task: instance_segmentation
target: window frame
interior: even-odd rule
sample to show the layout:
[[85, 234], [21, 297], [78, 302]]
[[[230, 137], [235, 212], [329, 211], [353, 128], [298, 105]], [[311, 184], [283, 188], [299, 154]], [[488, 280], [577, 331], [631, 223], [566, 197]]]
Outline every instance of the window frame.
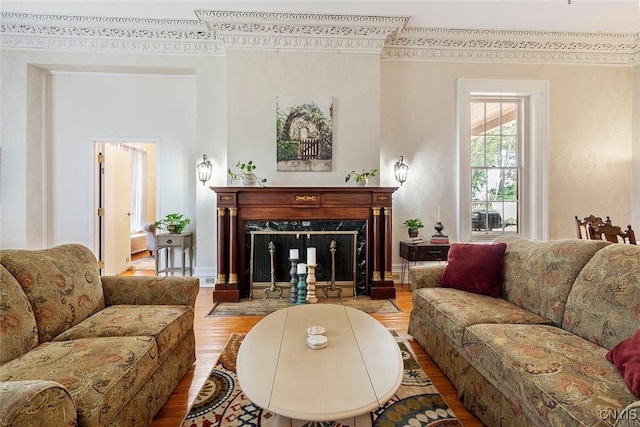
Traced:
[[548, 163], [547, 152], [548, 130], [548, 82], [532, 80], [491, 80], [457, 79], [457, 101], [456, 114], [457, 122], [458, 176], [457, 230], [458, 240], [463, 242], [472, 241], [471, 218], [471, 191], [470, 140], [471, 135], [470, 122], [470, 102], [472, 96], [505, 96], [523, 98], [525, 110], [522, 116], [525, 142], [520, 151], [521, 191], [520, 200], [519, 236], [533, 240], [548, 240]]

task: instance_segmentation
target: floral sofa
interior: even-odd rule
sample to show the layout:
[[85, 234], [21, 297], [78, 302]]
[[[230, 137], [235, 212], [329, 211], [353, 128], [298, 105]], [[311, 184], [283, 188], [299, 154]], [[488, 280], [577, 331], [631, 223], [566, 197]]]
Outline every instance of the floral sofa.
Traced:
[[100, 276], [96, 258], [88, 248], [75, 244], [68, 244], [42, 250], [0, 250], [0, 426], [148, 426], [195, 360], [195, 342], [193, 328], [195, 298], [199, 290], [198, 278], [180, 277]]
[[614, 364], [607, 360], [607, 353], [619, 343], [634, 341], [636, 360], [640, 357], [640, 259], [640, 246], [584, 240], [570, 240], [535, 242], [515, 237], [502, 237], [497, 242], [505, 243], [503, 279], [499, 298], [440, 285], [448, 265], [423, 265], [410, 267], [409, 277], [413, 292], [413, 307], [408, 331], [434, 360], [454, 385], [465, 406], [485, 424], [491, 426], [640, 426], [640, 403]]

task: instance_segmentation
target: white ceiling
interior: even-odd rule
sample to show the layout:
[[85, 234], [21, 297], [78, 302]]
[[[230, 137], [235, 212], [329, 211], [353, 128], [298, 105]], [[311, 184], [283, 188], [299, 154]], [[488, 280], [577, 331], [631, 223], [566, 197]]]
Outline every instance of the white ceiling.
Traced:
[[102, 1], [96, 0], [36, 1], [28, 0], [12, 1], [0, 0], [0, 8], [3, 12], [114, 17], [179, 19], [197, 20], [194, 10], [224, 10], [257, 12], [314, 13], [401, 16], [411, 17], [407, 26], [434, 28], [516, 30], [611, 32], [635, 33], [640, 31], [640, 0], [572, 0], [570, 5], [567, 0], [502, 0], [494, 1], [472, 0], [408, 1], [385, 1], [355, 0], [343, 1], [321, 0], [274, 1], [270, 0], [244, 1], [215, 1], [167, 0], [163, 1], [129, 0]]

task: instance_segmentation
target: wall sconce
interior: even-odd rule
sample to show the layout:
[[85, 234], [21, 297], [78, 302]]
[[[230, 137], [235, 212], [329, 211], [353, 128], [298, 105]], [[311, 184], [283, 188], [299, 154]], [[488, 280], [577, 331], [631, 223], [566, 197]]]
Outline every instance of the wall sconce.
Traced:
[[207, 159], [207, 155], [203, 153], [203, 161], [197, 165], [198, 179], [202, 182], [203, 186], [208, 182], [212, 174], [212, 166], [211, 162]]
[[395, 163], [394, 168], [394, 172], [396, 180], [402, 185], [406, 180], [409, 167], [403, 161], [403, 156], [400, 156], [398, 161]]

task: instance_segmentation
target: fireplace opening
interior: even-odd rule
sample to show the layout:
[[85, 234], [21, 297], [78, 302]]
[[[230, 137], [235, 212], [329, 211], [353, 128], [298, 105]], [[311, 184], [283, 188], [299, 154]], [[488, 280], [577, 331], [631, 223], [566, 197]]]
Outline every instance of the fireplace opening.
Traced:
[[[289, 254], [291, 249], [298, 249], [300, 261], [306, 263], [307, 248], [316, 247], [316, 292], [319, 298], [327, 297], [365, 295], [367, 291], [365, 274], [366, 258], [366, 221], [351, 220], [349, 221], [281, 221], [251, 222], [245, 223], [246, 242], [245, 251], [246, 263], [246, 275], [249, 279], [249, 285], [242, 297], [256, 298], [288, 296], [291, 283]], [[282, 293], [278, 290], [265, 293], [265, 289], [273, 288], [274, 284], [281, 289]]]
[[290, 250], [295, 249], [299, 255], [297, 263], [308, 263], [307, 248], [315, 248], [316, 254], [315, 283], [318, 295], [326, 297], [333, 296], [356, 296], [357, 270], [357, 231], [308, 231], [304, 232], [292, 231], [252, 231], [251, 235], [250, 258], [250, 298], [266, 298], [271, 296], [288, 297], [290, 288], [292, 262], [290, 258]]

